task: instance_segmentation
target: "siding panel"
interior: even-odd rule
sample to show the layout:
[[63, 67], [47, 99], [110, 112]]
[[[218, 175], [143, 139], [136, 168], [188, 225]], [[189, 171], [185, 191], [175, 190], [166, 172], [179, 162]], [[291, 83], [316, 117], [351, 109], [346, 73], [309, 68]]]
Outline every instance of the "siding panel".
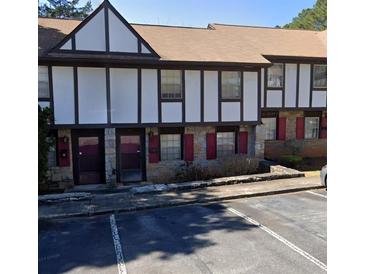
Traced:
[[157, 70], [155, 69], [141, 69], [142, 77], [142, 88], [141, 86], [142, 94], [142, 107], [141, 105], [142, 111], [142, 123], [158, 123], [158, 91]]
[[218, 72], [216, 71], [204, 71], [204, 121], [207, 122], [213, 122], [218, 121]]
[[200, 116], [201, 94], [200, 71], [191, 71], [187, 70], [186, 72], [185, 70], [185, 97], [186, 95], [185, 108], [186, 122], [200, 122]]
[[310, 95], [310, 68], [311, 68], [310, 64], [300, 64], [299, 84], [299, 107], [309, 107]]
[[54, 112], [55, 124], [74, 124], [75, 122], [74, 87], [74, 78], [73, 67], [52, 67], [53, 91], [54, 108]]
[[296, 88], [297, 68], [297, 64], [286, 64], [285, 79], [285, 107], [296, 107]]
[[258, 73], [256, 72], [244, 72], [244, 83], [243, 81], [244, 87], [244, 114], [243, 112], [244, 121], [257, 121], [258, 119], [258, 100]]

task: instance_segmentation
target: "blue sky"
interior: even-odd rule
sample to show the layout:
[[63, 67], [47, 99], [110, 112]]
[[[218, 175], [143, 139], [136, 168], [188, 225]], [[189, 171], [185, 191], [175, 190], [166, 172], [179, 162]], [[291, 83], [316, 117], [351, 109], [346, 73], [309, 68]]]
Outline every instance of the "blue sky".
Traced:
[[[156, 24], [206, 27], [208, 23], [220, 23], [263, 26], [271, 26], [282, 25], [290, 22], [292, 18], [298, 14], [302, 9], [312, 7], [316, 1], [314, 0], [109, 0], [114, 6], [123, 16], [128, 21], [132, 23], [141, 23]], [[96, 8], [103, 0], [92, 0], [93, 7]], [[87, 0], [81, 0], [80, 3], [85, 3]]]

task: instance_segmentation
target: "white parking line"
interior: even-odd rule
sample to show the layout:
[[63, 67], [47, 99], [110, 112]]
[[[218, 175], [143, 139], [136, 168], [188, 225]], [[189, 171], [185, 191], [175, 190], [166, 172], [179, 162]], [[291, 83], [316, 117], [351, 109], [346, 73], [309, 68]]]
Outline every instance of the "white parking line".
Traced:
[[126, 274], [127, 272], [126, 267], [124, 262], [122, 248], [119, 236], [115, 218], [114, 214], [113, 213], [110, 217], [110, 222], [112, 235], [114, 244], [117, 261], [118, 271], [119, 274]]
[[305, 191], [307, 192], [317, 196], [319, 196], [323, 198], [327, 199], [327, 196], [322, 194], [310, 191]]
[[322, 262], [308, 253], [298, 247], [284, 238], [267, 227], [259, 223], [251, 218], [240, 212], [232, 208], [228, 208], [229, 211], [241, 217], [247, 221], [255, 225], [286, 245], [296, 252], [298, 253], [322, 269], [326, 271], [327, 271], [327, 266]]

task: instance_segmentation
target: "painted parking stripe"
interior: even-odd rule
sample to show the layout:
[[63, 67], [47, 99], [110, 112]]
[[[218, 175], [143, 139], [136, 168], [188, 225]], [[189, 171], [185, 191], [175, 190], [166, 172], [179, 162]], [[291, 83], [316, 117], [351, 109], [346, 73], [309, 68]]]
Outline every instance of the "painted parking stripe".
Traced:
[[308, 253], [298, 247], [284, 238], [267, 227], [259, 223], [253, 219], [238, 211], [232, 208], [228, 208], [229, 211], [239, 216], [252, 224], [256, 225], [257, 226], [269, 234], [289, 247], [293, 250], [301, 255], [322, 269], [326, 271], [327, 271], [327, 266], [322, 262]]
[[118, 273], [121, 274], [126, 274], [127, 272], [126, 267], [124, 261], [121, 243], [118, 231], [114, 214], [113, 213], [110, 217], [110, 221], [112, 236], [114, 244], [117, 261]]
[[305, 191], [307, 192], [320, 197], [327, 199], [327, 196], [322, 194], [310, 191]]

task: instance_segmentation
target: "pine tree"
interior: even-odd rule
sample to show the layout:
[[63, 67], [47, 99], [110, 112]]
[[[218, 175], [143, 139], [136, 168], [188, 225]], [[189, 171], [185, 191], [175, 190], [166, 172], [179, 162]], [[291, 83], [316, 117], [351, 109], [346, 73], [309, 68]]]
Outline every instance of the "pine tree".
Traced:
[[79, 8], [79, 0], [45, 0], [48, 2], [42, 4], [38, 6], [38, 15], [43, 17], [60, 18], [78, 18], [83, 19], [88, 16], [93, 9], [92, 7], [91, 0], [90, 0], [83, 6]]
[[327, 29], [327, 0], [317, 0], [316, 4], [311, 8], [304, 9], [299, 13], [297, 17], [294, 17], [291, 23], [284, 25], [283, 28], [292, 29], [304, 29], [321, 31]]

